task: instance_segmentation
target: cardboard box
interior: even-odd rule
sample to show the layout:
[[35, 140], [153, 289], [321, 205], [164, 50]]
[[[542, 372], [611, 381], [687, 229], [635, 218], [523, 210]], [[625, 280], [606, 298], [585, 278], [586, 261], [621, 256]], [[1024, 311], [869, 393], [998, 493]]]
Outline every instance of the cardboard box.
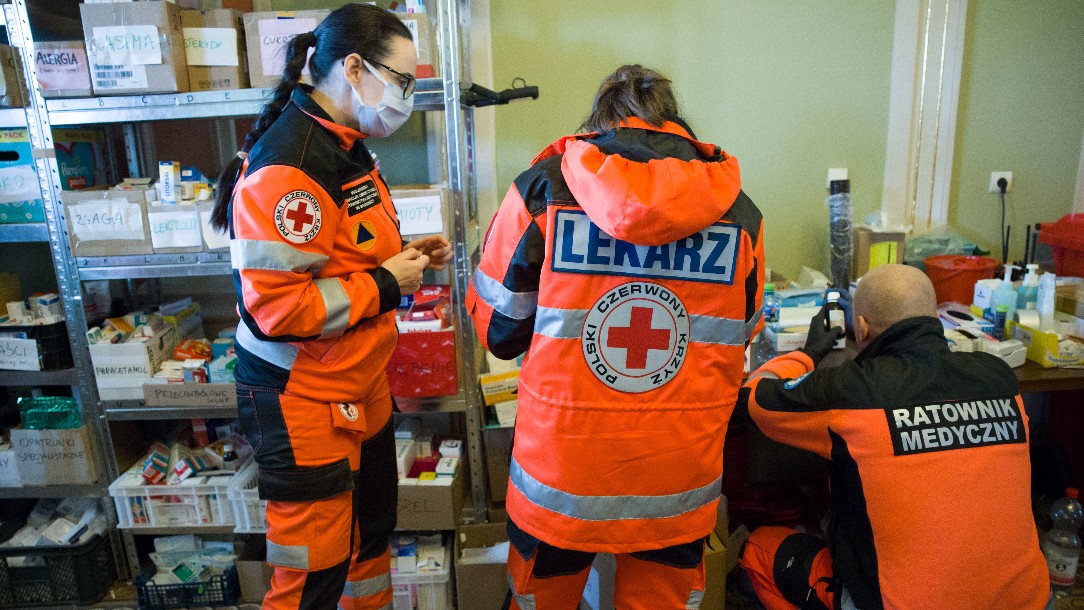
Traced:
[[19, 49], [6, 45], [0, 44], [0, 88], [0, 106], [13, 107], [26, 107], [27, 93], [25, 81], [25, 73]]
[[241, 89], [249, 87], [245, 62], [244, 41], [240, 11], [225, 9], [185, 10], [181, 12], [181, 18], [188, 69], [190, 90], [199, 91]]
[[400, 223], [400, 231], [405, 240], [413, 236], [421, 236], [444, 233], [446, 216], [449, 209], [449, 190], [441, 186], [425, 186], [417, 188], [396, 188], [389, 191]]
[[1077, 342], [1067, 339], [1063, 342], [1059, 341], [1059, 337], [1056, 332], [1043, 330], [1023, 325], [1015, 321], [1008, 322], [1010, 336], [1027, 346], [1027, 358], [1045, 368], [1080, 366], [1084, 365], [1084, 343]]
[[509, 469], [513, 440], [514, 428], [485, 428], [482, 432], [490, 499], [497, 501], [502, 501], [506, 498], [509, 475]]
[[416, 78], [431, 78], [436, 76], [437, 52], [433, 34], [435, 30], [431, 25], [428, 13], [394, 13], [409, 29], [413, 37], [417, 53], [417, 65]]
[[186, 6], [189, 8], [193, 8], [201, 10], [224, 9], [231, 9], [239, 11], [243, 13], [261, 9], [254, 9], [253, 0], [196, 0], [194, 3], [190, 0], [188, 4], [194, 4], [194, 6]]
[[202, 229], [198, 209], [195, 205], [152, 205], [147, 208], [148, 227], [154, 253], [186, 253], [201, 252], [203, 248]]
[[705, 546], [704, 560], [706, 575], [706, 589], [699, 610], [724, 610], [726, 598], [727, 554], [727, 547], [716, 531], [712, 531]]
[[78, 97], [88, 97], [92, 95], [90, 72], [85, 43], [79, 40], [74, 41], [35, 42], [35, 63], [38, 83], [44, 98]]
[[79, 4], [88, 52], [92, 66], [92, 87], [95, 95], [113, 95], [184, 92], [190, 89], [179, 7], [172, 2], [153, 1], [100, 4]]
[[232, 383], [148, 383], [142, 386], [145, 406], [150, 407], [237, 407], [236, 386]]
[[434, 481], [419, 482], [418, 479], [400, 479], [398, 491], [398, 512], [396, 530], [455, 530], [459, 523], [459, 518], [466, 495], [465, 473], [460, 469], [449, 484], [447, 478], [439, 478]]
[[1056, 287], [1055, 302], [1055, 310], [1079, 318], [1084, 318], [1084, 287], [1077, 285], [1068, 285]]
[[270, 590], [271, 578], [275, 570], [265, 562], [266, 552], [265, 536], [250, 536], [245, 539], [245, 546], [236, 564], [241, 593], [241, 602], [260, 603]]
[[397, 346], [386, 368], [392, 395], [401, 398], [415, 398], [456, 395], [458, 391], [456, 352], [456, 334], [454, 328], [437, 331], [400, 332]]
[[143, 387], [159, 369], [163, 361], [170, 358], [178, 342], [176, 328], [167, 324], [157, 331], [149, 341], [136, 343], [100, 344], [88, 345], [99, 393], [102, 400], [137, 400], [145, 398]]
[[62, 191], [61, 197], [73, 254], [78, 257], [110, 256], [140, 254], [151, 254], [153, 250], [147, 215], [148, 203], [156, 197], [156, 190], [111, 190]]
[[783, 354], [803, 348], [808, 336], [808, 327], [793, 327], [781, 328], [774, 325], [765, 325], [763, 330], [766, 340], [770, 342], [777, 354]]
[[83, 128], [77, 129], [57, 128], [53, 130], [54, 144], [63, 190], [80, 190], [90, 188], [99, 188], [107, 186], [107, 164], [105, 146], [105, 130], [98, 128]]
[[288, 43], [298, 34], [312, 31], [329, 14], [329, 10], [294, 10], [290, 11], [248, 13], [243, 16], [249, 71], [249, 80], [253, 88], [271, 88], [276, 86], [281, 79]]
[[197, 204], [197, 210], [199, 214], [201, 227], [201, 232], [204, 242], [204, 249], [207, 251], [219, 251], [228, 250], [230, 246], [230, 241], [228, 232], [220, 232], [211, 225], [211, 219], [214, 207], [214, 201], [208, 201]]
[[903, 264], [906, 232], [886, 232], [874, 231], [866, 227], [860, 227], [854, 230], [854, 243], [852, 267], [852, 279], [860, 278], [871, 269], [884, 264]]
[[23, 485], [50, 485], [89, 484], [97, 480], [96, 461], [91, 450], [92, 446], [85, 427], [74, 429], [46, 430], [30, 430], [19, 428], [11, 429], [11, 441]]
[[27, 128], [6, 128], [0, 130], [0, 152], [14, 159], [0, 161], [0, 224], [25, 223], [40, 223], [45, 221], [44, 211], [41, 195], [40, 183], [33, 159]]
[[506, 577], [507, 553], [462, 563], [463, 550], [497, 546], [508, 542], [507, 524], [502, 522], [461, 526], [457, 529], [454, 547], [456, 585], [458, 605], [459, 610], [485, 610], [499, 608], [503, 602], [508, 588]]
[[22, 485], [22, 480], [19, 472], [15, 449], [5, 449], [0, 451], [0, 487], [17, 487]]

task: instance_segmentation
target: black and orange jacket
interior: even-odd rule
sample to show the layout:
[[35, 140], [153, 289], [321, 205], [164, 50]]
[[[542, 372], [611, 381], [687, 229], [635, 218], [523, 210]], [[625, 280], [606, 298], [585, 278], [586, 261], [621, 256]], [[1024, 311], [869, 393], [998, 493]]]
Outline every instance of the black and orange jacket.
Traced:
[[[928, 316], [901, 320], [875, 339], [853, 361], [834, 368], [813, 369], [811, 360], [799, 351], [775, 358], [754, 374], [748, 384], [748, 410], [757, 427], [774, 440], [814, 452], [831, 460], [833, 515], [828, 534], [834, 569], [860, 609], [924, 610], [934, 608], [1042, 610], [1048, 601], [1048, 577], [1031, 513], [1028, 421], [1012, 370], [998, 358], [984, 353], [950, 353], [939, 320]], [[780, 378], [760, 377], [765, 371]]]
[[384, 369], [398, 340], [393, 311], [401, 296], [394, 276], [379, 265], [402, 250], [399, 225], [386, 184], [377, 171], [360, 132], [337, 124], [311, 99], [305, 86], [298, 86], [285, 110], [256, 144], [245, 161], [232, 198], [230, 220], [231, 255], [241, 323], [236, 336], [238, 363], [235, 374], [238, 382], [328, 403], [333, 415], [339, 413], [337, 403], [354, 403], [362, 416], [347, 426], [358, 431], [376, 433], [391, 415], [391, 397]]
[[568, 136], [551, 145], [514, 182], [493, 221], [466, 301], [482, 343], [498, 357], [513, 358], [526, 351], [520, 376], [517, 419], [506, 510], [521, 530], [560, 548], [602, 552], [632, 552], [682, 544], [706, 536], [714, 526], [720, 490], [723, 437], [741, 382], [745, 344], [760, 327], [760, 290], [763, 274], [762, 218], [754, 203], [741, 190], [737, 160], [714, 145], [697, 141], [674, 122], [658, 128], [634, 119], [609, 133]]

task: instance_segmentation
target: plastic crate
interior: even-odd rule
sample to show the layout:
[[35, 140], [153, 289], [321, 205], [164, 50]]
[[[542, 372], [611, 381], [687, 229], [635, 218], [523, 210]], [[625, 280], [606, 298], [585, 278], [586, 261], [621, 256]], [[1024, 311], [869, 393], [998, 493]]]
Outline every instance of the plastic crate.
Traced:
[[207, 478], [197, 475], [177, 485], [144, 485], [140, 468], [138, 463], [109, 486], [109, 492], [115, 503], [118, 520], [118, 527], [131, 529], [187, 526], [215, 526], [234, 525], [234, 516], [228, 497], [228, 488], [234, 476], [218, 476]]
[[266, 501], [259, 498], [257, 487], [257, 467], [255, 462], [251, 462], [238, 471], [228, 489], [228, 495], [236, 522], [235, 533], [266, 533], [267, 525], [265, 513], [266, 509]]
[[453, 607], [454, 598], [452, 580], [450, 576], [451, 568], [451, 545], [446, 543], [444, 547], [444, 569], [437, 571], [425, 571], [410, 573], [392, 573], [393, 610], [446, 610]]
[[0, 325], [0, 335], [7, 335], [16, 338], [34, 340], [37, 344], [39, 370], [55, 370], [71, 368], [73, 363], [69, 340], [65, 321], [61, 321], [52, 324], [40, 325]]
[[1051, 246], [1057, 275], [1084, 276], [1084, 214], [1079, 213], [1065, 215], [1055, 223], [1042, 223], [1038, 240]]
[[159, 585], [152, 582], [154, 570], [140, 574], [135, 580], [139, 610], [148, 610], [178, 608], [185, 608], [193, 606], [235, 606], [240, 598], [240, 586], [236, 566], [231, 566], [223, 574], [211, 577], [207, 582]]
[[[22, 608], [38, 606], [52, 606], [65, 604], [84, 605], [96, 603], [103, 598], [117, 578], [115, 562], [111, 541], [108, 536], [96, 535], [87, 541], [73, 546], [57, 547], [28, 547], [0, 548], [0, 608]], [[12, 558], [40, 558], [44, 565], [17, 567], [11, 565]]]

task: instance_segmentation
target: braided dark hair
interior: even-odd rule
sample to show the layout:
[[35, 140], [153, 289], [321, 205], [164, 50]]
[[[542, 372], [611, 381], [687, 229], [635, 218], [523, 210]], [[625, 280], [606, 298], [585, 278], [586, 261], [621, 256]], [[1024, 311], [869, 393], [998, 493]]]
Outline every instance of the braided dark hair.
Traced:
[[313, 32], [302, 33], [294, 37], [286, 47], [285, 65], [281, 80], [246, 138], [239, 155], [230, 161], [219, 177], [216, 200], [211, 219], [212, 226], [219, 231], [227, 230], [229, 219], [229, 206], [244, 158], [289, 104], [292, 93], [300, 81], [310, 49], [314, 52], [307, 63], [314, 85], [318, 85], [328, 76], [339, 61], [353, 53], [378, 61], [384, 60], [390, 52], [391, 40], [396, 36], [412, 40], [410, 30], [392, 13], [373, 5], [353, 3], [343, 6], [330, 13]]
[[671, 81], [657, 71], [637, 65], [623, 65], [603, 80], [594, 99], [591, 113], [581, 126], [581, 130], [587, 132], [605, 132], [613, 129], [629, 117], [637, 117], [659, 128], [671, 116], [678, 115], [677, 103], [671, 85]]

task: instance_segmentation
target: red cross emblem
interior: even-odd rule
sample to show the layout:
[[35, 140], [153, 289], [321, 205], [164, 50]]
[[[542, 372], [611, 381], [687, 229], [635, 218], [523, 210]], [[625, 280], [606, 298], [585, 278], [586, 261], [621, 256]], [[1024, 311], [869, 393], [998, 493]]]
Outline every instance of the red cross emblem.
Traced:
[[293, 243], [303, 243], [314, 239], [321, 227], [321, 211], [319, 203], [313, 195], [303, 190], [296, 190], [287, 194], [278, 202], [275, 212], [275, 220], [280, 234], [287, 240]]
[[286, 219], [292, 222], [292, 232], [299, 234], [304, 234], [314, 221], [316, 217], [308, 212], [309, 206], [307, 202], [303, 200], [295, 200], [295, 202], [287, 206]]
[[649, 307], [632, 307], [629, 327], [609, 327], [606, 346], [610, 348], [620, 348], [626, 350], [626, 359], [625, 366], [629, 369], [644, 369], [647, 365], [647, 358], [650, 350], [668, 350], [670, 346], [671, 330], [652, 328], [653, 309]]

